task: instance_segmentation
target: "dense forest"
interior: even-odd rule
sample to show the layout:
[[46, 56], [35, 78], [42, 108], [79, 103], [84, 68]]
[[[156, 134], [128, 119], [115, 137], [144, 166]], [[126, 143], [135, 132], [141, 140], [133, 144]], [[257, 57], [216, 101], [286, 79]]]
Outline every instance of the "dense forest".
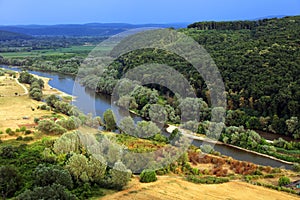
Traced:
[[[179, 31], [193, 38], [208, 51], [219, 69], [225, 84], [227, 95], [228, 107], [226, 125], [238, 126], [242, 125], [246, 128], [268, 131], [293, 136], [297, 139], [300, 135], [299, 109], [300, 89], [299, 79], [300, 75], [300, 43], [299, 34], [300, 16], [251, 21], [215, 22], [200, 22], [189, 25], [187, 29], [179, 29]], [[82, 78], [82, 84], [99, 92], [110, 94], [118, 80], [127, 70], [146, 63], [162, 63], [171, 66], [185, 76], [196, 91], [197, 96], [210, 105], [210, 98], [208, 89], [200, 74], [188, 63], [183, 59], [169, 52], [155, 49], [148, 49], [131, 52], [120, 57], [101, 74], [94, 73]], [[78, 68], [86, 56], [88, 52], [81, 53], [32, 57], [0, 57], [1, 64], [25, 66], [30, 68], [72, 74], [78, 74]], [[176, 123], [180, 114], [177, 109], [176, 97], [165, 88], [154, 85], [147, 85], [152, 89], [138, 89], [144, 92], [136, 102], [132, 102], [132, 109], [140, 109], [142, 116], [147, 116], [147, 106], [152, 97], [150, 94], [158, 92], [158, 99], [173, 112], [175, 116], [170, 121]], [[70, 38], [53, 38], [52, 44], [60, 44], [64, 46], [81, 44], [92, 38], [78, 39]], [[137, 98], [137, 92], [133, 92], [131, 97]], [[11, 43], [18, 40], [5, 41]], [[46, 41], [51, 41], [48, 37]], [[62, 40], [71, 42], [62, 42]], [[50, 48], [56, 48], [55, 45]], [[94, 42], [98, 40], [94, 38]]]
[[[299, 138], [299, 113], [300, 107], [299, 103], [300, 95], [299, 90], [300, 85], [299, 83], [300, 51], [299, 47], [300, 41], [298, 36], [299, 30], [300, 17], [288, 17], [281, 19], [271, 19], [256, 21], [218, 22], [210, 22], [196, 23], [180, 31], [192, 37], [208, 51], [216, 63], [224, 80], [227, 92], [228, 106], [227, 124], [236, 126], [243, 125], [248, 128], [265, 130], [277, 133], [292, 135]], [[155, 49], [148, 49], [128, 53], [119, 58], [102, 75], [96, 87], [91, 80], [96, 76], [85, 77], [82, 81], [87, 86], [102, 92], [110, 94], [117, 79], [121, 77], [129, 69], [147, 63], [158, 63], [167, 64], [183, 74], [190, 82], [196, 90], [197, 96], [209, 103], [209, 94], [206, 86], [200, 74], [181, 58], [175, 55]], [[165, 88], [154, 88], [162, 92]]]

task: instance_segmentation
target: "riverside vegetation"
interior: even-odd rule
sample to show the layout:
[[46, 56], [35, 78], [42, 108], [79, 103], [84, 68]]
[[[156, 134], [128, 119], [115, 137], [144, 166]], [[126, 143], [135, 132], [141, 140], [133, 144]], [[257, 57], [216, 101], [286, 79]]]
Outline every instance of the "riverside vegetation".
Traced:
[[[121, 80], [132, 89], [131, 93], [121, 96], [117, 104], [122, 107], [128, 107], [146, 119], [150, 117], [151, 109], [165, 108], [165, 112], [154, 112], [159, 116], [151, 116], [168, 123], [179, 124], [182, 106], [200, 105], [190, 110], [200, 110], [200, 122], [190, 121], [180, 126], [200, 134], [204, 134], [210, 138], [216, 138], [215, 132], [208, 129], [211, 125], [222, 132], [220, 141], [260, 152], [288, 161], [299, 163], [299, 142], [288, 142], [282, 139], [269, 143], [252, 129], [267, 131], [296, 138], [300, 136], [299, 107], [300, 92], [299, 76], [300, 56], [298, 35], [300, 16], [283, 18], [254, 21], [220, 22], [199, 22], [179, 31], [191, 36], [208, 50], [219, 68], [225, 83], [227, 93], [228, 107], [225, 124], [209, 122], [211, 114], [209, 92], [200, 74], [196, 73], [191, 66], [182, 59], [167, 52], [151, 49], [135, 51], [121, 56], [102, 74], [84, 75], [89, 74], [88, 67], [81, 78], [82, 84], [99, 92], [110, 94], [118, 80], [129, 69], [148, 62], [166, 63], [182, 73], [196, 90], [197, 98], [182, 99], [166, 88], [156, 85], [141, 86], [127, 79]], [[102, 118], [85, 115], [69, 104], [68, 100], [54, 95], [44, 97], [43, 92], [44, 82], [25, 72], [20, 72], [19, 81], [30, 85], [29, 96], [35, 100], [45, 100], [35, 109], [49, 111], [48, 115], [37, 117], [33, 120], [36, 125], [25, 137], [26, 129], [15, 131], [7, 127], [7, 134], [16, 135], [14, 139], [2, 141], [0, 155], [0, 189], [3, 198], [30, 199], [50, 198], [65, 199], [85, 199], [106, 194], [111, 189], [118, 190], [125, 189], [133, 175], [128, 166], [135, 168], [132, 163], [126, 163], [126, 154], [114, 146], [109, 148], [105, 145], [112, 141], [134, 152], [151, 152], [170, 145], [173, 140], [182, 136], [179, 130], [175, 130], [169, 137], [164, 136], [153, 122], [139, 121], [135, 127], [131, 118], [125, 118], [120, 124], [120, 134], [116, 135], [109, 132], [117, 129], [112, 110], [107, 110]], [[296, 194], [295, 190], [284, 188], [285, 175], [295, 180], [299, 171], [299, 164], [295, 164], [295, 172], [259, 166], [218, 155], [208, 145], [200, 149], [192, 147], [175, 162], [156, 172], [147, 170], [141, 173], [140, 182], [156, 181], [156, 175], [164, 175], [175, 174], [195, 183], [208, 184], [224, 183], [236, 179], [263, 186]], [[14, 35], [5, 40], [1, 47], [3, 53], [0, 59], [1, 64], [24, 66], [28, 68], [72, 74], [76, 74], [81, 63], [87, 55], [92, 46], [104, 38], [83, 39], [69, 38], [36, 38]], [[103, 125], [106, 131], [94, 133], [94, 142], [99, 143], [98, 150], [107, 149], [107, 156], [95, 157], [95, 152], [80, 142], [80, 126], [89, 130]], [[153, 137], [140, 139], [129, 135], [140, 135], [142, 131]], [[164, 152], [158, 152], [158, 158], [170, 156], [171, 148]], [[27, 48], [19, 48], [22, 43], [27, 44]], [[89, 42], [91, 47], [81, 46]], [[66, 43], [61, 46], [61, 39]], [[8, 73], [0, 71], [2, 75]]]

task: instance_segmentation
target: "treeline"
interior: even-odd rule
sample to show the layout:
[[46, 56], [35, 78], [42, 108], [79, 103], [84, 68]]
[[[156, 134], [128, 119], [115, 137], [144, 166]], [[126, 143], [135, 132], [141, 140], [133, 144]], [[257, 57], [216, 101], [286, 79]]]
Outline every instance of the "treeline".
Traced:
[[68, 54], [64, 55], [50, 55], [38, 57], [15, 58], [4, 58], [0, 56], [0, 63], [5, 65], [18, 66], [26, 66], [26, 69], [38, 70], [43, 71], [50, 71], [57, 72], [65, 74], [76, 74], [80, 65], [80, 63], [84, 60], [84, 56], [80, 55], [75, 56], [75, 54]]
[[88, 44], [93, 45], [97, 45], [107, 37], [72, 37], [56, 36], [50, 37], [44, 36], [34, 37], [11, 32], [1, 31], [0, 29], [0, 42], [1, 40], [0, 48], [0, 52], [13, 52], [28, 51], [35, 50], [52, 49], [65, 48], [73, 46], [78, 46]]
[[274, 18], [270, 19], [263, 19], [255, 21], [246, 20], [244, 21], [239, 20], [237, 21], [226, 21], [218, 22], [214, 21], [198, 22], [188, 25], [188, 28], [194, 28], [200, 30], [243, 30], [241, 29], [255, 30], [257, 27], [262, 26], [267, 26], [267, 25], [272, 23], [272, 22], [277, 20], [277, 18]]
[[33, 38], [34, 37], [24, 34], [18, 33], [7, 31], [0, 30], [0, 40], [2, 45], [2, 42], [6, 41], [15, 40], [21, 39], [22, 40], [28, 40]]
[[26, 71], [22, 71], [18, 79], [20, 83], [30, 84], [29, 95], [32, 99], [39, 101], [42, 100], [43, 96], [43, 94], [42, 90], [44, 87], [44, 81], [41, 79], [39, 79], [30, 74]]

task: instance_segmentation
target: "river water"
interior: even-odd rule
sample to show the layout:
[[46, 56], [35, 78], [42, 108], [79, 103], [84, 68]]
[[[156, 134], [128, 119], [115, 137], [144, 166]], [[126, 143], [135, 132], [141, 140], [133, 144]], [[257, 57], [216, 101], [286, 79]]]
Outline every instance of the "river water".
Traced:
[[[61, 73], [49, 72], [45, 72], [28, 70], [28, 72], [37, 75], [45, 77], [50, 78], [49, 85], [70, 95], [76, 96], [76, 100], [72, 103], [76, 106], [84, 113], [91, 113], [98, 116], [103, 116], [103, 114], [106, 110], [111, 108], [111, 100], [109, 95], [96, 94], [92, 91], [87, 89], [76, 82], [74, 76], [59, 74]], [[214, 150], [219, 152], [223, 155], [229, 156], [237, 160], [246, 161], [261, 165], [275, 167], [280, 167], [288, 169], [292, 169], [292, 165], [286, 164], [276, 160], [252, 153], [220, 144], [216, 144], [214, 147]], [[21, 68], [11, 68], [7, 66], [0, 66], [1, 68], [10, 69], [16, 71], [21, 71]], [[194, 139], [193, 144], [196, 146], [201, 146], [202, 142]], [[137, 116], [132, 116], [134, 119], [134, 121], [138, 121], [142, 119]]]

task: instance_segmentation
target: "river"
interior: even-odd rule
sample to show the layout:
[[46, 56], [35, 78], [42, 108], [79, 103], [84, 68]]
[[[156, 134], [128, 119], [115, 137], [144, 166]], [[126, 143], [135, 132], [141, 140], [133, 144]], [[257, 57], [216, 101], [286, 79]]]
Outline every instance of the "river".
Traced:
[[[45, 77], [50, 78], [49, 85], [68, 94], [76, 96], [76, 100], [73, 101], [73, 105], [77, 106], [82, 112], [87, 113], [91, 113], [98, 116], [103, 116], [103, 114], [106, 110], [111, 108], [111, 101], [109, 95], [98, 94], [94, 95], [94, 92], [91, 91], [82, 86], [77, 82], [75, 81], [75, 77], [70, 75], [64, 75], [59, 73], [51, 72], [45, 72], [28, 70], [28, 72], [37, 75]], [[214, 147], [214, 150], [219, 152], [223, 155], [229, 156], [237, 160], [246, 161], [261, 165], [275, 167], [280, 167], [288, 169], [292, 169], [292, 165], [288, 164], [263, 156], [231, 147], [220, 144], [216, 144]], [[21, 71], [21, 68], [11, 68], [7, 66], [0, 66], [1, 68], [10, 69], [16, 71]], [[196, 146], [201, 146], [202, 141], [194, 140], [193, 143]], [[137, 116], [133, 116], [134, 121], [139, 121], [142, 119]], [[75, 86], [76, 88], [76, 93], [72, 93]]]

